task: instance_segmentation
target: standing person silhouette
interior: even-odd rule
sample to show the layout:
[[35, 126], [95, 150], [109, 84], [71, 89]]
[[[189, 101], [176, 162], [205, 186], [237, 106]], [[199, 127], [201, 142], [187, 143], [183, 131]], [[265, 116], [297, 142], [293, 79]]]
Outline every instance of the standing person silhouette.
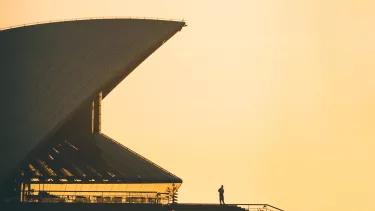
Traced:
[[218, 189], [219, 195], [220, 205], [224, 204], [225, 206], [224, 197], [224, 189], [223, 185], [220, 186], [222, 187]]

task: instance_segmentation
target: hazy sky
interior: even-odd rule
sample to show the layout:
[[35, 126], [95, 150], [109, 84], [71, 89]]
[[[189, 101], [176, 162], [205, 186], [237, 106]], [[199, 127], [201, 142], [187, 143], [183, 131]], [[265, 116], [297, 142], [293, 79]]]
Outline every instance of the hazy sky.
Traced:
[[180, 192], [180, 202], [218, 202], [218, 187], [224, 184], [226, 203], [268, 203], [289, 211], [375, 210], [374, 198], [375, 192], [375, 141], [375, 2], [370, 0], [323, 0], [319, 1], [287, 0], [256, 0], [232, 1], [208, 0], [88, 1], [69, 0], [61, 1], [10, 1], [0, 0], [0, 27], [48, 20], [103, 16], [144, 16], [185, 19], [188, 25], [158, 50], [121, 83], [103, 102], [103, 132], [184, 179]]

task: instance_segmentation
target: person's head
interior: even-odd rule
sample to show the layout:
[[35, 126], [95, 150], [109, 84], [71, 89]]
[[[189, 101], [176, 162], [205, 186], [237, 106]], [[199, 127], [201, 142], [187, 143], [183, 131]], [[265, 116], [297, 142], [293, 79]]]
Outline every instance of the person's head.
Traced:
[[221, 185], [221, 188], [223, 188], [223, 185]]

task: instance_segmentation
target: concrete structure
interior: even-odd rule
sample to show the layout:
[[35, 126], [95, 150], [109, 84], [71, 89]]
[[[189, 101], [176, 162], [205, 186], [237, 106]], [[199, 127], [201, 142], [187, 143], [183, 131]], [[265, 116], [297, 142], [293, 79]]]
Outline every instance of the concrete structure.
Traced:
[[132, 71], [153, 52], [185, 26], [184, 22], [172, 21], [130, 19], [106, 19], [102, 20], [83, 20], [52, 23], [28, 26], [0, 31], [0, 60], [1, 80], [0, 87], [2, 100], [0, 106], [2, 116], [0, 122], [0, 186], [4, 198], [12, 196], [20, 192], [21, 186], [25, 179], [34, 179], [36, 183], [50, 183], [57, 184], [74, 182], [74, 179], [83, 183], [89, 183], [95, 180], [100, 183], [110, 182], [119, 184], [130, 183], [170, 184], [174, 183], [180, 185], [182, 180], [174, 175], [102, 134], [100, 128], [100, 100], [104, 98]]

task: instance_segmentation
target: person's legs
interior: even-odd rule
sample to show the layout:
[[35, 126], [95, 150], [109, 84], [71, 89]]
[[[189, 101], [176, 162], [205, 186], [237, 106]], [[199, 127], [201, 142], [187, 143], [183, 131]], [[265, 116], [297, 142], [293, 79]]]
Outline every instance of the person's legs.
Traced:
[[224, 202], [224, 197], [222, 196], [220, 196], [220, 205], [222, 204], [226, 204]]

